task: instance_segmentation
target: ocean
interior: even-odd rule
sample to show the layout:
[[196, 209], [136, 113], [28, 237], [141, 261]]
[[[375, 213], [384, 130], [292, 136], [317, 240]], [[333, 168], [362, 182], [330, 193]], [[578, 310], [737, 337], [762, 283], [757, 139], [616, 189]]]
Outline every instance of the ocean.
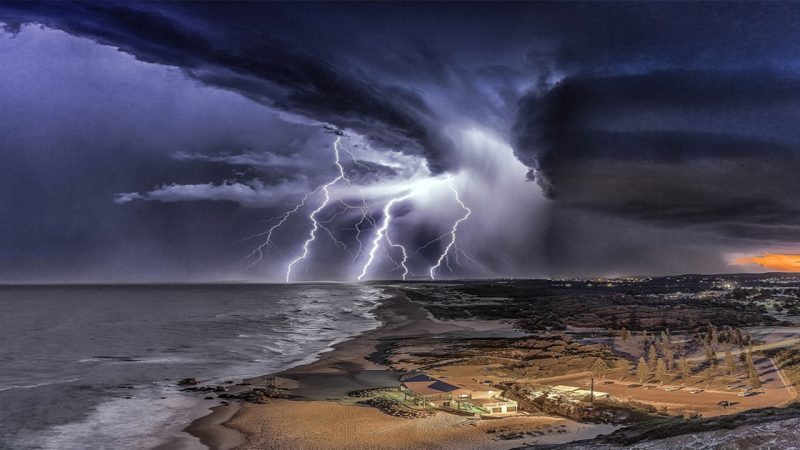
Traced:
[[179, 430], [219, 401], [205, 400], [199, 395], [180, 391], [177, 380], [188, 377], [215, 383], [269, 373], [312, 361], [332, 345], [380, 325], [373, 312], [384, 294], [378, 287], [342, 284], [263, 285], [249, 284], [220, 284], [212, 285], [126, 285], [0, 286], [0, 449], [138, 449], [155, 447], [179, 435], [188, 448], [203, 448], [196, 439]]

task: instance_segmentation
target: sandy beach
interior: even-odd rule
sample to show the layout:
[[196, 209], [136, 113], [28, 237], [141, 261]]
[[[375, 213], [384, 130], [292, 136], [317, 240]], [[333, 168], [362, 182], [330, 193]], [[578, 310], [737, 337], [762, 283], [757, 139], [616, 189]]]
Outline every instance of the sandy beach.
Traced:
[[[450, 323], [432, 320], [426, 311], [407, 299], [399, 290], [392, 290], [390, 295], [375, 312], [384, 325], [348, 341], [336, 345], [314, 362], [278, 373], [245, 380], [252, 385], [263, 384], [268, 376], [276, 376], [278, 384], [290, 392], [292, 399], [274, 399], [265, 404], [245, 403], [219, 407], [210, 415], [195, 421], [185, 430], [213, 449], [455, 449], [504, 449], [516, 447], [534, 439], [499, 440], [488, 430], [500, 428], [506, 431], [536, 431], [560, 440], [591, 437], [597, 433], [566, 419], [536, 416], [521, 416], [487, 420], [480, 420], [441, 412], [430, 418], [412, 419], [393, 417], [373, 408], [357, 404], [357, 399], [346, 396], [348, 392], [360, 389], [397, 386], [399, 376], [379, 363], [381, 346], [396, 339], [476, 331], [465, 321]], [[579, 435], [569, 439], [564, 438], [575, 433]]]

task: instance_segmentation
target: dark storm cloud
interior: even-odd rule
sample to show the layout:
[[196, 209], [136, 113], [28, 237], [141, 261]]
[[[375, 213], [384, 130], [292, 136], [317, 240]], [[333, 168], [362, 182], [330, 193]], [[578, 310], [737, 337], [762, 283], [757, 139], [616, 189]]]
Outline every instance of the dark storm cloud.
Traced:
[[[434, 171], [460, 171], [471, 178], [462, 187], [475, 212], [462, 230], [467, 249], [487, 268], [474, 275], [514, 275], [725, 271], [721, 254], [742, 250], [741, 241], [758, 244], [795, 241], [800, 205], [797, 192], [799, 126], [800, 8], [796, 3], [539, 2], [483, 3], [300, 2], [296, 3], [0, 2], [0, 22], [20, 36], [0, 41], [0, 132], [0, 163], [14, 169], [0, 180], [0, 211], [14, 211], [0, 218], [0, 278], [72, 278], [72, 271], [128, 278], [152, 276], [159, 279], [280, 276], [309, 230], [302, 216], [283, 231], [269, 257], [253, 271], [242, 270], [253, 240], [240, 243], [243, 236], [260, 233], [307, 192], [335, 175], [330, 135], [323, 132], [320, 121], [352, 132], [342, 141], [360, 157], [377, 161], [354, 163], [342, 153], [348, 176], [361, 185], [419, 175], [420, 161], [387, 150], [422, 156]], [[397, 240], [415, 247], [440, 235], [462, 211], [448, 211], [448, 195], [410, 213], [398, 205]], [[344, 278], [346, 256], [324, 236], [306, 276]], [[523, 182], [525, 170], [507, 154], [511, 142], [520, 161], [535, 169], [551, 200], [543, 203], [536, 184]], [[352, 208], [330, 230], [352, 235], [361, 210]], [[360, 135], [366, 136], [375, 149], [364, 149]], [[38, 22], [46, 28], [19, 25]]]
[[548, 91], [531, 93], [522, 99], [514, 130], [518, 158], [536, 170], [536, 180], [554, 200], [562, 204], [679, 226], [696, 225], [717, 227], [724, 232], [750, 237], [785, 239], [784, 235], [755, 225], [765, 223], [790, 224], [800, 216], [800, 201], [794, 193], [800, 188], [800, 130], [800, 78], [768, 72], [657, 71], [637, 75], [568, 77]]
[[417, 91], [402, 86], [381, 83], [362, 70], [349, 70], [335, 66], [322, 55], [308, 53], [250, 27], [237, 22], [223, 23], [220, 17], [173, 17], [171, 9], [154, 4], [109, 3], [72, 3], [10, 4], [0, 7], [3, 17], [11, 29], [19, 29], [19, 23], [37, 22], [81, 36], [88, 36], [102, 43], [116, 46], [144, 61], [176, 66], [205, 83], [235, 91], [262, 103], [318, 121], [329, 123], [364, 134], [378, 147], [424, 156], [432, 172], [440, 172], [450, 164], [446, 139], [437, 131], [435, 115]]

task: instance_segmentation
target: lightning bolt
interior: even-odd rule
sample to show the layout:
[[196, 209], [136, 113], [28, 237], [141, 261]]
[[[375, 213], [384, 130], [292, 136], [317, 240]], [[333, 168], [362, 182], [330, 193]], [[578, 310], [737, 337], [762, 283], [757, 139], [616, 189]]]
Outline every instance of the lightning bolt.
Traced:
[[412, 257], [416, 255], [421, 251], [433, 244], [447, 237], [451, 233], [447, 232], [438, 237], [431, 240], [424, 244], [418, 248], [412, 253]]
[[409, 271], [405, 264], [408, 258], [405, 248], [401, 245], [393, 243], [387, 234], [392, 218], [391, 209], [397, 203], [408, 199], [414, 195], [411, 192], [403, 196], [391, 199], [383, 208], [383, 219], [381, 225], [377, 230], [370, 249], [368, 259], [363, 267], [361, 272], [357, 279], [360, 281], [365, 277], [375, 257], [375, 255], [380, 245], [381, 240], [385, 238], [390, 247], [395, 248], [400, 248], [403, 255], [403, 259], [399, 264], [404, 270], [402, 277], [404, 281]]
[[448, 175], [447, 182], [448, 187], [453, 193], [457, 202], [466, 213], [454, 223], [450, 231], [450, 239], [448, 244], [439, 257], [435, 265], [430, 268], [429, 273], [431, 279], [435, 281], [435, 271], [440, 268], [443, 262], [445, 262], [449, 269], [449, 261], [448, 254], [453, 247], [456, 246], [456, 236], [459, 225], [468, 219], [472, 212], [471, 209], [466, 206], [461, 199], [458, 192], [454, 187], [452, 183], [452, 177]]
[[333, 222], [342, 214], [349, 210], [356, 209], [361, 212], [361, 216], [358, 222], [356, 222], [352, 228], [343, 228], [343, 230], [356, 230], [354, 238], [358, 245], [357, 250], [354, 252], [342, 242], [338, 240], [328, 228], [324, 227], [337, 247], [338, 246], [351, 255], [353, 262], [359, 257], [363, 249], [363, 243], [361, 239], [361, 235], [364, 231], [364, 223], [374, 227], [376, 222], [372, 216], [372, 211], [367, 204], [363, 190], [359, 188], [362, 198], [360, 206], [353, 205], [341, 200], [338, 202], [345, 207], [338, 210], [330, 217], [324, 221], [320, 221], [320, 224], [329, 224]]
[[[363, 243], [361, 240], [362, 226], [365, 222], [369, 222], [374, 227], [374, 219], [371, 218], [371, 211], [366, 201], [363, 189], [359, 188], [361, 196], [361, 203], [360, 207], [361, 213], [361, 219], [355, 225], [356, 234], [355, 239], [358, 244], [358, 249], [354, 254], [350, 252], [353, 257], [353, 261], [355, 261], [361, 253], [363, 247]], [[349, 149], [345, 148], [344, 150], [352, 159], [354, 164], [362, 167], [369, 171], [371, 168], [367, 165], [359, 161], [353, 153]], [[346, 178], [346, 182], [350, 185], [350, 180]]]
[[272, 236], [273, 232], [281, 226], [294, 214], [301, 208], [304, 206], [309, 197], [319, 191], [320, 187], [305, 194], [301, 201], [291, 209], [287, 211], [282, 215], [269, 220], [272, 221], [279, 218], [280, 220], [267, 230], [267, 231], [250, 236], [242, 240], [247, 240], [266, 235], [265, 240], [250, 253], [247, 258], [258, 257], [248, 266], [251, 267], [263, 260], [264, 250], [267, 247], [273, 247]]
[[398, 263], [395, 262], [398, 268], [403, 268], [402, 280], [406, 280], [407, 275], [409, 274], [409, 270], [406, 264], [408, 260], [408, 255], [406, 250], [404, 246], [392, 242], [388, 234], [388, 229], [386, 235], [386, 240], [391, 248], [399, 248], [401, 251], [403, 257], [401, 261]]
[[330, 193], [329, 188], [341, 180], [347, 180], [340, 158], [339, 143], [342, 137], [341, 132], [337, 132], [337, 137], [334, 143], [335, 164], [339, 172], [338, 176], [322, 186], [317, 190], [322, 190], [323, 194], [323, 202], [309, 214], [309, 221], [313, 224], [309, 234], [302, 247], [302, 253], [288, 264], [286, 272], [286, 283], [290, 282], [293, 267], [308, 256], [310, 249], [310, 245], [315, 241], [317, 232], [321, 226], [317, 219], [317, 215], [330, 203]]

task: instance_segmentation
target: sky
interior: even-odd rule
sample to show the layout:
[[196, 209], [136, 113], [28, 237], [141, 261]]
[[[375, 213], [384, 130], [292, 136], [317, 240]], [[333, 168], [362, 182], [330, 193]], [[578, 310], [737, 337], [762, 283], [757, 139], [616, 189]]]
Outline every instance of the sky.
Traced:
[[555, 3], [313, 3], [2, 2], [0, 14], [0, 282], [251, 281], [600, 276], [800, 270], [800, 28], [800, 3]]

